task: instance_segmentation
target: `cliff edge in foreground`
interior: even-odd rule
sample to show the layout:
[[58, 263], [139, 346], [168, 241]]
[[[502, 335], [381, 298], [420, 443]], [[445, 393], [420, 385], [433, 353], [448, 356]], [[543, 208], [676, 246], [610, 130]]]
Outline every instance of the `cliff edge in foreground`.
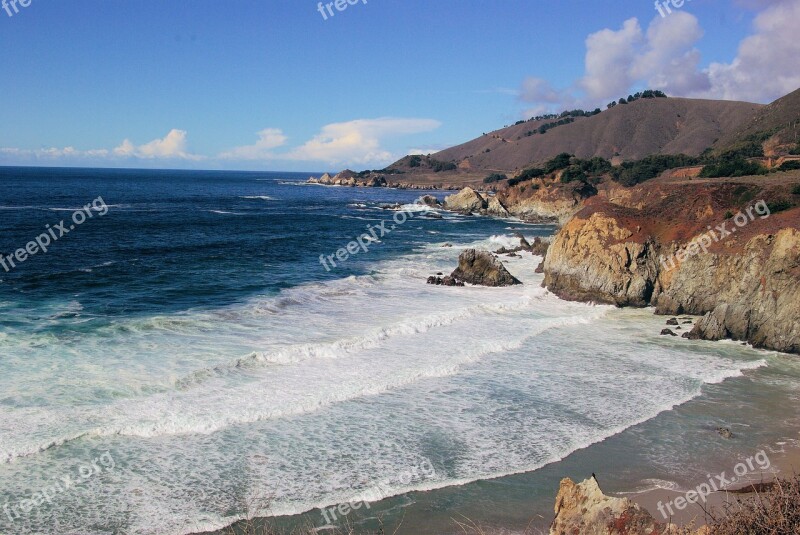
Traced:
[[608, 303], [620, 306], [655, 306], [658, 314], [685, 314], [706, 315], [687, 337], [715, 340], [726, 338], [746, 340], [755, 346], [800, 354], [800, 197], [797, 193], [800, 175], [781, 173], [770, 177], [682, 181], [653, 180], [629, 190], [626, 195], [595, 196], [557, 233], [545, 261], [545, 284], [550, 291], [566, 299]]

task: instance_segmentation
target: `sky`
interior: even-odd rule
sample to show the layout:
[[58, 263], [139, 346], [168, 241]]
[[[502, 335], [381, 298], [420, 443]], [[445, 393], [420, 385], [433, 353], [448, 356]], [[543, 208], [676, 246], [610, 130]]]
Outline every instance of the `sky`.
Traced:
[[593, 109], [644, 88], [661, 89], [671, 96], [769, 102], [800, 87], [800, 0], [660, 0], [660, 10], [649, 0], [348, 0], [329, 5], [309, 0], [4, 0], [0, 17], [0, 165], [18, 165], [304, 171], [381, 168], [408, 153], [432, 153], [533, 115], [576, 108]]

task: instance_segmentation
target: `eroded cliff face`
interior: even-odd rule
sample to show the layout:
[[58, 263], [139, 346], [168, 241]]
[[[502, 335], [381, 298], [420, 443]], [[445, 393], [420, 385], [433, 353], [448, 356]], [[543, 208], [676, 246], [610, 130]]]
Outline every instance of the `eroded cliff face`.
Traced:
[[512, 215], [528, 221], [542, 221], [555, 222], [562, 225], [583, 208], [585, 200], [593, 195], [597, 191], [579, 182], [567, 184], [562, 184], [555, 180], [539, 180], [509, 188], [498, 193], [497, 197]]
[[681, 531], [671, 525], [655, 521], [649, 512], [629, 499], [606, 496], [601, 490], [595, 478], [593, 477], [577, 484], [568, 478], [561, 481], [555, 507], [556, 516], [551, 526], [550, 535], [676, 535]]
[[714, 340], [729, 338], [751, 342], [755, 346], [800, 354], [800, 206], [776, 214], [769, 211], [767, 204], [793, 197], [786, 184], [747, 184], [740, 182], [645, 183], [617, 202], [605, 195], [594, 198], [556, 234], [544, 264], [545, 284], [552, 292], [566, 299], [608, 303], [620, 306], [656, 306], [657, 314], [706, 314], [689, 336]]

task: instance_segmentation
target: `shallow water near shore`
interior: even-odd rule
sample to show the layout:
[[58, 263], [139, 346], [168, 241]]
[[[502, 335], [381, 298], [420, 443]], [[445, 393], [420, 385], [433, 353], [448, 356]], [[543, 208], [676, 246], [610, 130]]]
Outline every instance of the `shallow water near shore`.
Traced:
[[[459, 514], [515, 532], [548, 525], [560, 477], [583, 479], [595, 471], [608, 492], [640, 490], [661, 485], [691, 488], [727, 466], [735, 456], [782, 449], [796, 438], [800, 369], [790, 357], [731, 343], [696, 342], [658, 336], [665, 321], [649, 312], [560, 301], [541, 288], [542, 275], [533, 272], [539, 260], [528, 254], [505, 260], [509, 270], [526, 284], [510, 288], [445, 288], [425, 286], [426, 276], [452, 270], [463, 247], [496, 248], [515, 245], [514, 231], [532, 237], [552, 234], [553, 227], [441, 213], [442, 220], [415, 215], [399, 225], [383, 204], [412, 204], [420, 192], [312, 187], [292, 174], [3, 169], [1, 252], [15, 250], [76, 208], [101, 195], [110, 208], [107, 215], [87, 222], [53, 247], [0, 278], [0, 501], [11, 506], [0, 518], [0, 532], [48, 532], [181, 534], [218, 529], [246, 516], [277, 515], [287, 524], [325, 521], [317, 508], [363, 499], [387, 497], [347, 516], [364, 529], [402, 524], [399, 533], [456, 532], [452, 519]], [[384, 220], [396, 227], [379, 242], [328, 272], [319, 261]], [[71, 474], [78, 483], [24, 512], [19, 504]], [[713, 430], [729, 426], [736, 436], [726, 441]]]

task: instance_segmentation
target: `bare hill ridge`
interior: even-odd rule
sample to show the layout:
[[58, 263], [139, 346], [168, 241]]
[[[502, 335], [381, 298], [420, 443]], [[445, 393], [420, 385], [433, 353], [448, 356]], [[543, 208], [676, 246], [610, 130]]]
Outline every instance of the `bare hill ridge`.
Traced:
[[608, 159], [637, 160], [653, 154], [679, 154], [698, 155], [725, 136], [744, 129], [763, 106], [750, 103], [672, 98], [642, 99], [625, 105], [620, 105], [589, 118], [579, 117], [572, 123], [556, 127], [543, 134], [525, 135], [547, 121], [527, 122], [492, 132], [473, 140], [437, 153], [432, 157], [443, 162], [454, 162], [467, 169], [496, 171], [512, 173], [516, 170], [546, 161], [560, 153], [566, 152], [585, 159], [598, 156]]

